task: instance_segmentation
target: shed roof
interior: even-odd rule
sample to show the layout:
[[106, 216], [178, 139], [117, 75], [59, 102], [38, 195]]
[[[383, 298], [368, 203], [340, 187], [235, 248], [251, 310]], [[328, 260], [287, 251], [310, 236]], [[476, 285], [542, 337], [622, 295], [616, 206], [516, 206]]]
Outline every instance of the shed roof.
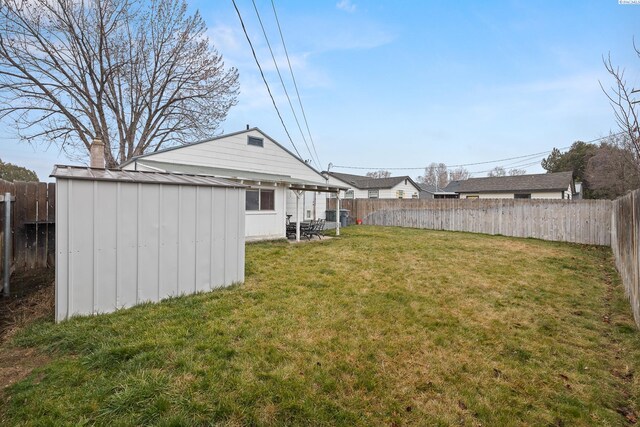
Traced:
[[366, 176], [355, 175], [335, 172], [326, 172], [330, 175], [359, 189], [387, 189], [392, 188], [406, 179], [408, 179], [417, 189], [421, 188], [408, 176], [402, 176], [382, 178], [374, 178]]
[[460, 193], [493, 192], [546, 191], [560, 191], [567, 190], [572, 182], [572, 171], [565, 172], [497, 177], [471, 178], [466, 180], [454, 181], [450, 182], [444, 189], [446, 191]]
[[203, 175], [156, 172], [137, 171], [110, 169], [102, 169], [79, 166], [56, 165], [50, 176], [59, 179], [75, 179], [80, 180], [103, 181], [158, 184], [181, 185], [244, 188], [246, 186], [234, 181]]

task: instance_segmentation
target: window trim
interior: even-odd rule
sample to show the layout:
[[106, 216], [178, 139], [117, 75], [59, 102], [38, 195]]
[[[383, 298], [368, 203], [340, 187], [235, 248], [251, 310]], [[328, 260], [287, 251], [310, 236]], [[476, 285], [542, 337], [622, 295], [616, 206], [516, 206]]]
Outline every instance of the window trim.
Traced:
[[[276, 204], [275, 199], [276, 195], [275, 194], [275, 190], [271, 189], [259, 188], [250, 188], [246, 190], [245, 201], [245, 212], [254, 212], [271, 213], [275, 212], [275, 208]], [[273, 209], [261, 209], [262, 199], [262, 192], [271, 192], [273, 195], [272, 199], [273, 201]], [[258, 198], [257, 209], [248, 209], [247, 204], [246, 196], [250, 192], [258, 192]]]
[[[371, 199], [379, 199], [379, 189], [369, 189], [368, 192], [368, 198]], [[375, 194], [375, 196], [372, 196], [372, 194]]]
[[349, 189], [345, 191], [344, 199], [354, 199], [355, 197], [355, 193], [353, 189]]

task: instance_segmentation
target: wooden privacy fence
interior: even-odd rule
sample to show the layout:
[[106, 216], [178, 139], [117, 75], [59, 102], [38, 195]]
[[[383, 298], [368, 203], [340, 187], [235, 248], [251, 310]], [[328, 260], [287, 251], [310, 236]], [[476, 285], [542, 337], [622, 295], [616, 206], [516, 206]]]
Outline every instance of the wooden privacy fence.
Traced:
[[612, 249], [617, 267], [624, 285], [626, 294], [629, 297], [636, 323], [640, 327], [640, 251], [638, 247], [640, 243], [640, 189], [635, 191], [613, 201], [612, 228]]
[[[364, 224], [456, 231], [462, 231], [519, 237], [539, 238], [545, 240], [610, 246], [611, 242], [611, 200], [590, 200], [570, 201], [564, 200], [462, 199], [341, 199], [341, 208], [349, 209], [351, 220], [361, 219]], [[335, 208], [335, 200], [331, 200], [328, 209]]]
[[[11, 266], [12, 271], [23, 271], [28, 269], [53, 267], [55, 262], [55, 184], [51, 183], [29, 182], [17, 182], [13, 183], [0, 180], [0, 194], [10, 193], [15, 197], [15, 201], [11, 203], [11, 228], [13, 232]], [[4, 203], [0, 203], [0, 242], [4, 242], [4, 234], [5, 208]], [[3, 270], [2, 262], [0, 262], [0, 279], [2, 276]], [[12, 293], [21, 291], [12, 285]], [[5, 256], [0, 247], [0, 261]]]

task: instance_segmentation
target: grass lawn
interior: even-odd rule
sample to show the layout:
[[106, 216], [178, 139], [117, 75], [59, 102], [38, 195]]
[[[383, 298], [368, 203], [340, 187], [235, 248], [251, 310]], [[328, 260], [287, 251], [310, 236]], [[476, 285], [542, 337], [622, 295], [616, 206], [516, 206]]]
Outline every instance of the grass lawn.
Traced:
[[312, 244], [264, 243], [247, 245], [246, 284], [228, 289], [149, 304], [107, 315], [75, 319], [57, 325], [45, 320], [32, 325], [14, 339], [13, 346], [32, 347], [48, 356], [48, 363], [5, 391], [4, 404], [0, 405], [0, 419], [4, 424], [241, 425], [623, 425], [634, 419], [639, 408], [640, 382], [635, 371], [640, 364], [640, 333], [636, 330], [608, 249], [474, 234], [360, 226], [343, 229], [343, 237]]

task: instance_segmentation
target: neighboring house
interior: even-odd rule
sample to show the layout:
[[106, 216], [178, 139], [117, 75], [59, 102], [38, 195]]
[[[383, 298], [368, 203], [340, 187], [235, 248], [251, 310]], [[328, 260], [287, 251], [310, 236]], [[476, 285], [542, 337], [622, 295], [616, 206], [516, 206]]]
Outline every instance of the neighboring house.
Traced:
[[531, 199], [571, 199], [575, 193], [572, 172], [565, 172], [499, 177], [472, 178], [465, 180], [451, 182], [444, 190], [457, 193], [461, 199], [484, 199], [488, 198]]
[[418, 184], [420, 189], [419, 198], [422, 199], [433, 199], [454, 198], [458, 198], [458, 194], [450, 191], [446, 191], [442, 189], [438, 189], [435, 185], [425, 184]]
[[154, 171], [207, 175], [231, 180], [250, 186], [246, 190], [246, 206], [245, 233], [247, 240], [259, 240], [281, 238], [285, 238], [287, 217], [296, 222], [296, 203], [298, 203], [302, 220], [325, 218], [326, 202], [325, 192], [337, 192], [346, 186], [330, 184], [326, 178], [312, 167], [256, 127], [247, 130], [220, 136], [191, 144], [166, 149], [135, 157], [122, 165], [122, 169], [129, 170]]
[[364, 176], [333, 172], [323, 172], [324, 176], [328, 177], [328, 181], [333, 184], [348, 187], [348, 190], [339, 193], [341, 198], [350, 199], [356, 198], [385, 199], [415, 199], [419, 198], [420, 188], [409, 176], [405, 176], [382, 178], [373, 178]]

